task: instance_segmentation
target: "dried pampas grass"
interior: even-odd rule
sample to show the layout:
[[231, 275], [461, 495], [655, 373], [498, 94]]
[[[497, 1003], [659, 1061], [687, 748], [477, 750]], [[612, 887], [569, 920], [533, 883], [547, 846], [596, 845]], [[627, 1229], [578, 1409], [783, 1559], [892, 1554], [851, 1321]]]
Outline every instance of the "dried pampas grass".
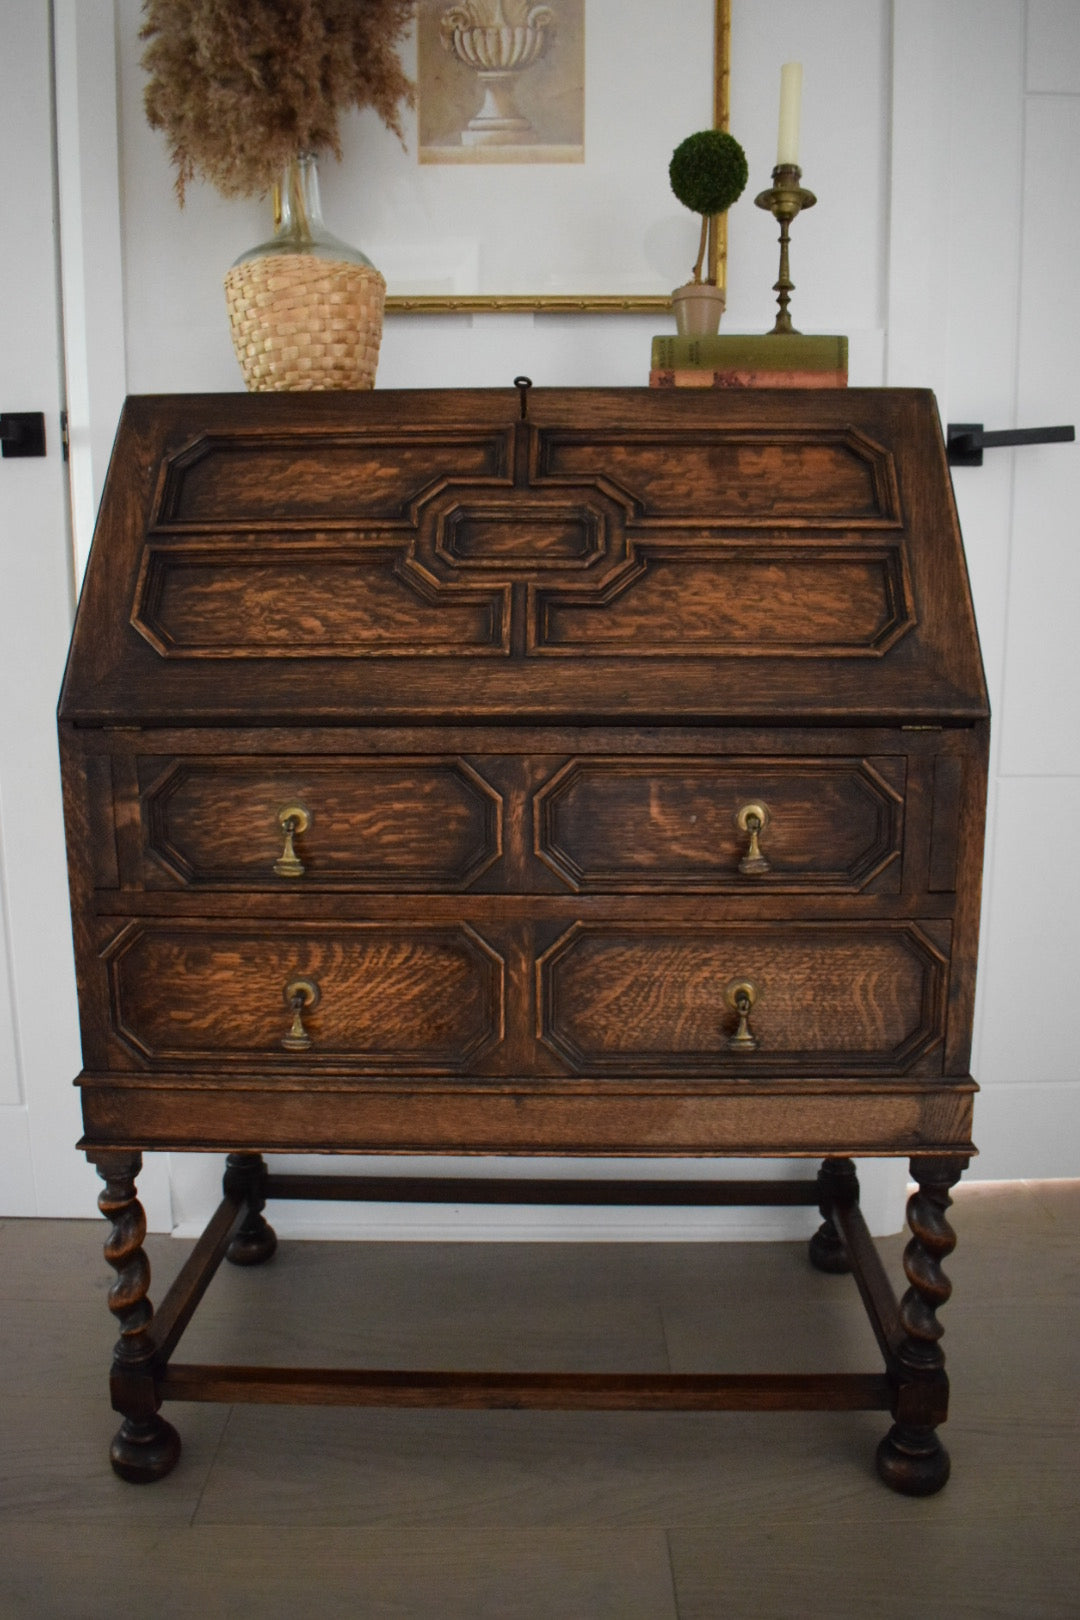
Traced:
[[400, 139], [400, 106], [414, 102], [415, 92], [396, 51], [415, 11], [415, 0], [243, 0], [144, 0], [141, 38], [147, 41], [141, 63], [149, 76], [144, 103], [149, 124], [165, 133], [176, 172], [176, 190], [182, 204], [186, 185], [199, 176], [227, 195], [258, 195], [267, 191], [288, 161], [302, 151], [329, 151], [340, 158], [339, 114], [351, 107], [371, 107]]

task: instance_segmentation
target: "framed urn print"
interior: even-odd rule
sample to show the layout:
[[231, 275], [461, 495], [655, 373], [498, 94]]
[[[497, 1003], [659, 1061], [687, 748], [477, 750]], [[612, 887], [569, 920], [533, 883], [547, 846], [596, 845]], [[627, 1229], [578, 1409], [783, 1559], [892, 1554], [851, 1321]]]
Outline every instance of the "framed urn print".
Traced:
[[585, 0], [563, 0], [555, 6], [522, 0], [473, 0], [469, 3], [447, 4], [445, 0], [420, 0], [417, 17], [417, 73], [418, 155], [420, 163], [584, 163], [585, 154]]
[[[683, 0], [671, 10], [629, 8], [618, 0], [419, 0], [415, 32], [402, 60], [417, 85], [416, 105], [407, 115], [403, 144], [371, 119], [362, 123], [343, 167], [359, 213], [353, 234], [388, 278], [387, 311], [402, 313], [547, 312], [664, 311], [685, 263], [692, 261], [698, 226], [671, 194], [667, 171], [673, 148], [693, 129], [727, 125], [730, 0]], [[722, 234], [716, 275], [723, 285], [725, 248]]]

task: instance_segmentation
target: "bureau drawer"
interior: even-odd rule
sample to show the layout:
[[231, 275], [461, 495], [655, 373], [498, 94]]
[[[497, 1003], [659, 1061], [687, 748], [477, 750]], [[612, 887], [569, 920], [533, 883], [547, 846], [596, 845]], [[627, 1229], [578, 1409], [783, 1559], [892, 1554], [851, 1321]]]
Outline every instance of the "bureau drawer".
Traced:
[[320, 925], [177, 924], [150, 919], [125, 925], [104, 953], [109, 989], [111, 1031], [140, 1059], [156, 1064], [207, 1064], [226, 1069], [237, 1065], [346, 1064], [357, 1072], [409, 1072], [452, 1073], [476, 1061], [502, 1038], [504, 1019], [503, 961], [468, 925], [437, 927], [391, 923]]
[[606, 1076], [616, 1082], [651, 1076], [746, 1078], [832, 1074], [935, 1075], [943, 1071], [952, 924], [942, 920], [790, 923], [696, 922], [625, 916], [580, 920], [561, 902], [564, 919], [538, 920], [527, 906], [477, 901], [463, 920], [296, 923], [145, 919], [122, 923], [99, 957], [107, 988], [109, 1049], [120, 1066], [184, 1066], [220, 1072], [268, 1065], [300, 1074], [329, 1069], [368, 1075]]
[[724, 889], [747, 893], [760, 888], [896, 893], [900, 890], [907, 761], [904, 757], [736, 758], [575, 758], [535, 796], [534, 834], [536, 854], [574, 891]]
[[589, 922], [573, 925], [550, 946], [537, 963], [538, 1038], [576, 1072], [585, 1075], [676, 1072], [704, 1074], [941, 1073], [946, 1014], [951, 926], [939, 923], [678, 925]]
[[167, 761], [151, 758], [140, 761], [141, 815], [145, 848], [154, 865], [148, 868], [148, 887], [170, 879], [188, 884], [290, 888], [301, 878], [308, 886], [326, 884], [370, 889], [457, 891], [467, 887], [499, 860], [502, 844], [502, 796], [461, 758], [414, 758], [317, 760], [283, 757], [266, 760], [192, 758]]
[[207, 887], [295, 891], [339, 887], [369, 892], [618, 892], [769, 891], [895, 894], [901, 889], [908, 765], [907, 754], [603, 756], [490, 755], [357, 757], [145, 756], [137, 761], [142, 883], [146, 888]]

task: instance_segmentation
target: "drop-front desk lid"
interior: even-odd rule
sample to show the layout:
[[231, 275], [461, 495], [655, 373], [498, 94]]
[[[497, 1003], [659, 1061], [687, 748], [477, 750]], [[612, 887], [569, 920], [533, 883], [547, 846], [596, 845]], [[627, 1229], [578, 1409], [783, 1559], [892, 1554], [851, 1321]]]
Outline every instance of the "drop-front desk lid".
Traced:
[[952, 489], [933, 396], [920, 390], [764, 390], [532, 389], [523, 420], [518, 391], [492, 390], [135, 397], [127, 400], [119, 426], [61, 698], [61, 719], [85, 723], [355, 723], [423, 721], [804, 722], [970, 722], [988, 711]]

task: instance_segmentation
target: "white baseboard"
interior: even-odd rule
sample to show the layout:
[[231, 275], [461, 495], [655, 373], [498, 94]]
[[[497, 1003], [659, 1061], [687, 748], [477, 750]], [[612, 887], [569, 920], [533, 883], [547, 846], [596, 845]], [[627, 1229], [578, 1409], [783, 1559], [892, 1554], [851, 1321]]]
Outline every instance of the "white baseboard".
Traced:
[[[272, 1201], [266, 1212], [279, 1237], [289, 1239], [432, 1242], [636, 1242], [795, 1241], [810, 1236], [821, 1219], [815, 1207], [755, 1206], [718, 1208], [446, 1205]], [[514, 1161], [406, 1160], [390, 1163], [384, 1160], [319, 1161], [314, 1168], [325, 1173], [438, 1175], [628, 1177], [667, 1179], [718, 1177], [768, 1178], [780, 1174], [798, 1179], [816, 1175], [817, 1161], [782, 1161], [779, 1166], [746, 1160], [643, 1165], [641, 1161]], [[900, 1231], [904, 1218], [907, 1161], [872, 1160], [859, 1162], [863, 1210], [872, 1233], [879, 1236]], [[173, 1235], [190, 1238], [201, 1234], [219, 1196], [220, 1161], [199, 1160], [185, 1164], [179, 1155], [174, 1160], [174, 1198], [179, 1217]], [[282, 1173], [301, 1164], [310, 1171], [311, 1161], [283, 1160], [271, 1164]]]
[[[816, 1211], [803, 1208], [754, 1209], [596, 1208], [473, 1205], [296, 1203], [276, 1202], [267, 1205], [267, 1217], [282, 1240], [479, 1243], [509, 1242], [540, 1243], [786, 1241], [809, 1237], [821, 1219]], [[195, 1237], [202, 1231], [202, 1222], [186, 1221], [176, 1228], [174, 1236]]]

